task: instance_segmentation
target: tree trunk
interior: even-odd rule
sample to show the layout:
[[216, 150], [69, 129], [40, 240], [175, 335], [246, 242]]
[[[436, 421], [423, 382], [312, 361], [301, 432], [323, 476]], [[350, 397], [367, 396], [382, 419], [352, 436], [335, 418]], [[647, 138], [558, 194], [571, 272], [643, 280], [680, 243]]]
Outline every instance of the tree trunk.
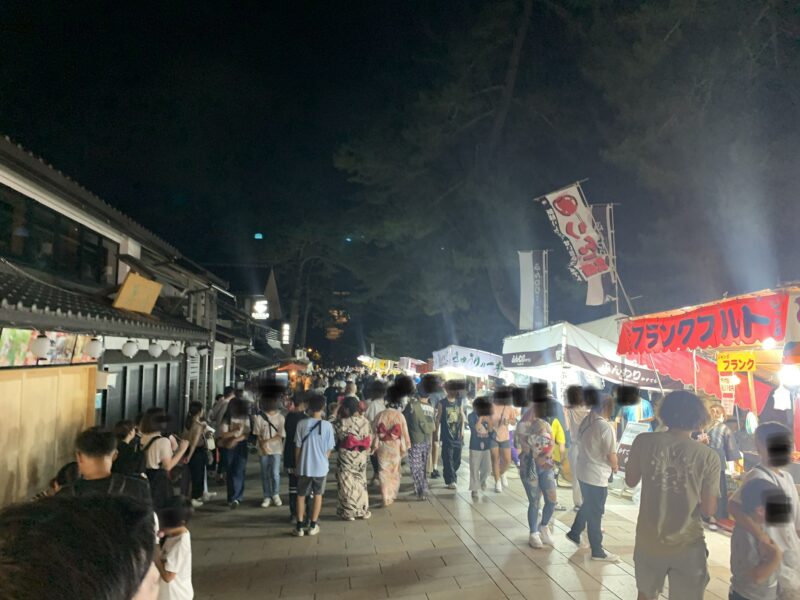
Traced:
[[496, 111], [489, 139], [485, 157], [486, 163], [490, 163], [502, 135], [507, 116], [513, 99], [522, 51], [529, 27], [533, 8], [533, 0], [525, 0], [521, 17], [510, 56], [500, 101]]
[[[522, 52], [529, 28], [533, 6], [533, 0], [525, 0], [517, 31], [509, 58], [500, 101], [495, 114], [486, 149], [477, 165], [480, 173], [485, 179], [487, 185], [492, 186], [491, 169], [497, 147], [501, 139], [514, 94]], [[499, 310], [508, 321], [516, 327], [519, 321], [519, 307], [514, 305], [513, 296], [509, 297], [508, 288], [504, 283], [504, 275], [497, 267], [490, 265], [487, 269], [492, 291]], [[491, 244], [487, 244], [487, 248], [492, 248]], [[482, 232], [482, 227], [477, 229]]]
[[309, 316], [312, 303], [310, 299], [310, 288], [308, 278], [306, 278], [305, 289], [305, 302], [301, 327], [299, 334], [299, 346], [305, 348], [307, 344], [307, 337]]

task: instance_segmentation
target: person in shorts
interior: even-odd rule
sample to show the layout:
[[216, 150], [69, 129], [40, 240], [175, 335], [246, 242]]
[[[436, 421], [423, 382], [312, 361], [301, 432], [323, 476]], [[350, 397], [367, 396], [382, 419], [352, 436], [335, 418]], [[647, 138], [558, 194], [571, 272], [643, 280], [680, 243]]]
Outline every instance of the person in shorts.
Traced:
[[[308, 399], [308, 410], [309, 418], [303, 420], [298, 423], [295, 435], [295, 466], [298, 477], [297, 489], [296, 526], [292, 533], [299, 538], [305, 535], [317, 535], [320, 531], [318, 520], [322, 505], [322, 501], [325, 490], [325, 482], [329, 469], [329, 457], [335, 446], [334, 429], [330, 422], [322, 419], [322, 413], [325, 406], [325, 396], [314, 394]], [[306, 496], [314, 495], [308, 527], [305, 531], [303, 527], [306, 508]]]
[[702, 517], [716, 514], [720, 488], [719, 481], [720, 459], [713, 449], [692, 439], [692, 432], [702, 430], [711, 419], [703, 403], [696, 395], [686, 391], [675, 391], [666, 396], [659, 407], [659, 419], [669, 429], [663, 432], [643, 433], [635, 437], [625, 468], [627, 486], [634, 489], [641, 481], [641, 499], [637, 523], [634, 554], [635, 573], [639, 600], [655, 600], [662, 592], [665, 580], [669, 577], [669, 598], [675, 600], [703, 600], [705, 588], [710, 580]]

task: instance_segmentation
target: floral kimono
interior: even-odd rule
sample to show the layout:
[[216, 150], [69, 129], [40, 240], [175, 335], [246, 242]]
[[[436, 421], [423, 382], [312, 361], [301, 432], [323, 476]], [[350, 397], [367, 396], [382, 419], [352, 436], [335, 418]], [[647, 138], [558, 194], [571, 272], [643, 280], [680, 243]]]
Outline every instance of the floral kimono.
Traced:
[[402, 413], [398, 409], [388, 408], [377, 415], [375, 419], [376, 443], [378, 460], [380, 466], [379, 477], [384, 506], [391, 505], [398, 495], [400, 480], [400, 468], [401, 460], [410, 446], [410, 440], [406, 421]]
[[337, 514], [344, 519], [364, 518], [369, 512], [369, 501], [367, 487], [366, 470], [371, 442], [371, 427], [367, 418], [360, 414], [348, 418], [335, 421], [335, 432], [338, 445], [338, 469], [337, 473], [338, 489], [338, 501]]

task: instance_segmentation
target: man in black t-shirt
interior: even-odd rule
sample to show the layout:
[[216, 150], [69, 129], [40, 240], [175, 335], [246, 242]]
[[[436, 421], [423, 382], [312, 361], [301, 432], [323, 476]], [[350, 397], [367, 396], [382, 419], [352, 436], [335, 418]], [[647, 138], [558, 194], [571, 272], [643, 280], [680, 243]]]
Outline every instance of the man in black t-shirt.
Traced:
[[152, 504], [149, 485], [146, 479], [128, 476], [112, 472], [112, 465], [117, 453], [117, 439], [114, 433], [97, 427], [93, 427], [81, 432], [76, 441], [76, 455], [80, 479], [64, 487], [59, 491], [59, 495], [76, 496], [101, 495], [121, 495], [131, 497], [148, 505]]
[[284, 448], [284, 467], [288, 475], [289, 485], [289, 505], [292, 522], [296, 522], [297, 476], [295, 469], [296, 465], [295, 446], [295, 435], [299, 422], [309, 417], [306, 413], [307, 403], [307, 398], [305, 393], [299, 393], [294, 398], [294, 407], [293, 411], [287, 414], [285, 418], [284, 429], [286, 434]]

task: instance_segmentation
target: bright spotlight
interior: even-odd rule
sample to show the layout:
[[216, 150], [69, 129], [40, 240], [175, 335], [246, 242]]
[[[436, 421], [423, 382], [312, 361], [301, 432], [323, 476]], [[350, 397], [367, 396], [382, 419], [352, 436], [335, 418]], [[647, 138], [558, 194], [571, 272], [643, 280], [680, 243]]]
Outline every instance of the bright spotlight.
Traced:
[[762, 348], [765, 350], [772, 350], [776, 348], [777, 344], [776, 340], [774, 338], [770, 337], [763, 340], [762, 344]]

